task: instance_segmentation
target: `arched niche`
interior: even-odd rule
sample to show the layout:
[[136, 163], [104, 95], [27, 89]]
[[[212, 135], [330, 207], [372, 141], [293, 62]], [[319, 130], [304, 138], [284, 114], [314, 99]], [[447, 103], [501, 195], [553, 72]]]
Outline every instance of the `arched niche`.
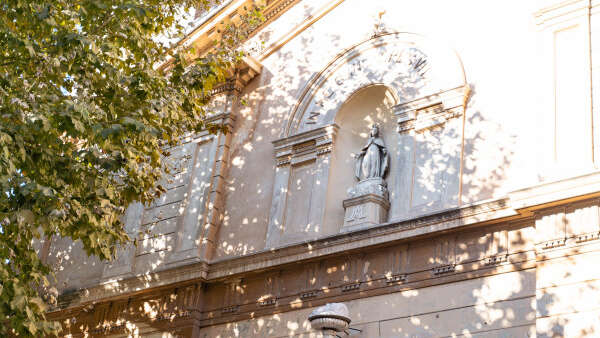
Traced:
[[384, 84], [393, 91], [401, 104], [456, 88], [462, 88], [467, 84], [461, 60], [451, 48], [439, 42], [414, 33], [397, 32], [383, 35], [364, 41], [342, 52], [308, 82], [297, 99], [297, 103], [291, 110], [282, 137], [287, 137], [333, 123], [336, 115], [342, 105], [350, 96], [361, 88], [374, 84]]
[[[343, 200], [347, 198], [347, 189], [357, 184], [354, 175], [355, 162], [353, 154], [358, 153], [367, 141], [372, 124], [377, 123], [380, 127], [380, 136], [384, 141], [390, 154], [390, 168], [398, 168], [399, 151], [397, 141], [396, 120], [393, 114], [393, 108], [399, 101], [392, 89], [382, 84], [374, 84], [362, 88], [351, 95], [336, 114], [335, 123], [339, 128], [336, 134], [335, 143], [331, 153], [331, 165], [327, 191], [326, 206], [323, 224], [323, 229], [327, 232], [339, 232], [344, 215]], [[396, 198], [394, 191], [390, 191], [390, 200], [393, 206]], [[388, 183], [392, 185], [396, 175], [388, 175]]]
[[[464, 106], [469, 91], [460, 59], [453, 50], [440, 43], [412, 33], [391, 33], [369, 39], [342, 52], [307, 83], [290, 112], [282, 138], [273, 142], [275, 147], [276, 167], [273, 195], [265, 247], [271, 248], [322, 237], [339, 231], [344, 221], [341, 205], [337, 205], [352, 185], [351, 159], [347, 155], [360, 149], [369, 123], [362, 120], [371, 114], [357, 110], [385, 107], [378, 118], [384, 126], [384, 138], [390, 150], [391, 159], [390, 172], [387, 179], [391, 205], [388, 215], [388, 221], [397, 221], [457, 206], [459, 200]], [[362, 109], [360, 100], [371, 100]], [[345, 110], [354, 111], [346, 115]]]

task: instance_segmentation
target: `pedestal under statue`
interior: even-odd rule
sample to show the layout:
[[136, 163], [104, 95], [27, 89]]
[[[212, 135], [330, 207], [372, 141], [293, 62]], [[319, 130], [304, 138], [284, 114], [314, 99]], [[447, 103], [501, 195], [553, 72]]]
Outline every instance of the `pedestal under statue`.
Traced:
[[368, 227], [385, 222], [387, 219], [387, 214], [389, 207], [387, 184], [384, 180], [388, 170], [389, 160], [389, 155], [383, 140], [379, 134], [379, 126], [374, 124], [371, 129], [369, 138], [359, 154], [354, 155], [355, 159], [355, 176], [358, 181], [356, 185], [348, 190], [348, 199], [344, 200], [343, 204], [345, 211], [344, 223], [341, 231], [346, 232]]

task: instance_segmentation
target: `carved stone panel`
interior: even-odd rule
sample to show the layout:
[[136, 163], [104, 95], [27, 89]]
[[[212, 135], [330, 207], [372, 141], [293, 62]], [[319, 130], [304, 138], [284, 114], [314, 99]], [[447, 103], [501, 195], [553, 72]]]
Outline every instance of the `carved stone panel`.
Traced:
[[276, 147], [276, 162], [275, 181], [266, 242], [266, 247], [274, 247], [291, 243], [295, 243], [322, 236], [324, 232], [322, 226], [328, 177], [329, 176], [330, 154], [334, 133], [338, 126], [332, 125], [314, 131], [274, 142]]
[[[196, 240], [201, 225], [205, 222], [208, 195], [212, 176], [212, 167], [214, 163], [214, 156], [216, 144], [212, 138], [195, 144], [194, 166], [191, 170], [190, 178], [190, 182], [187, 187], [185, 205], [181, 205], [185, 210], [183, 215], [178, 224], [178, 231], [175, 250], [177, 251], [176, 256], [182, 256], [182, 253], [188, 250], [192, 250], [198, 247]], [[176, 260], [175, 255], [169, 260]]]
[[370, 227], [384, 223], [387, 219], [387, 215], [390, 205], [389, 201], [384, 197], [374, 194], [367, 194], [344, 200], [345, 216], [341, 232], [355, 231], [356, 230]]
[[455, 134], [456, 122], [446, 128], [438, 127], [424, 130], [415, 134], [415, 156], [412, 193], [410, 209], [414, 212], [424, 212], [457, 205], [460, 163], [460, 147], [461, 137]]
[[313, 192], [314, 184], [314, 169], [315, 165], [314, 161], [308, 161], [291, 167], [290, 181], [288, 189], [287, 203], [290, 207], [286, 209], [284, 233], [289, 236], [297, 236], [302, 237], [303, 233], [313, 232], [315, 224], [310, 224], [309, 217], [309, 210], [311, 210], [311, 196]]
[[468, 87], [460, 87], [396, 106], [394, 108], [398, 123], [398, 139], [399, 157], [398, 166], [391, 174], [397, 176], [390, 191], [397, 195], [397, 204], [391, 211], [389, 221], [404, 219], [458, 206], [460, 190], [463, 123], [464, 116], [464, 101], [469, 92]]

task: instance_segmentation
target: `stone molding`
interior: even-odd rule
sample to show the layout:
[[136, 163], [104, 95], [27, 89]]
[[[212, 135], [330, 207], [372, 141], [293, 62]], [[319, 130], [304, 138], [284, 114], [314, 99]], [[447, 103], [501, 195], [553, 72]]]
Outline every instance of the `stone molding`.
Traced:
[[596, 170], [585, 174], [574, 177], [568, 177], [546, 182], [541, 182], [531, 186], [509, 192], [508, 196], [511, 202], [512, 207], [522, 213], [526, 213], [548, 207], [549, 206], [568, 203], [600, 196], [600, 171]]
[[456, 230], [466, 226], [485, 225], [518, 216], [507, 204], [508, 200], [500, 199], [449, 210], [413, 219], [389, 223], [355, 232], [341, 233], [312, 241], [265, 250], [238, 258], [199, 262], [172, 268], [166, 266], [153, 272], [141, 276], [118, 280], [114, 279], [86, 289], [76, 291], [63, 306], [74, 306], [80, 303], [100, 301], [101, 299], [139, 292], [148, 288], [162, 286], [194, 279], [209, 281], [216, 281], [258, 270], [273, 269], [279, 266], [303, 260], [311, 260], [330, 255], [343, 254], [351, 250], [403, 240], [407, 240], [444, 231]]
[[[359, 89], [375, 84], [383, 84], [392, 90], [398, 99], [411, 101], [418, 98], [432, 96], [436, 93], [442, 93], [448, 89], [467, 86], [461, 60], [456, 53], [434, 41], [418, 34], [403, 32], [392, 32], [375, 36], [352, 46], [339, 54], [316, 75], [309, 80], [295, 99], [296, 103], [291, 109], [282, 136], [289, 136], [335, 121], [335, 114], [343, 103]], [[404, 56], [413, 52], [420, 62], [414, 63], [408, 62]], [[427, 72], [414, 68], [415, 65], [426, 65]], [[401, 93], [406, 92], [406, 86], [410, 87], [414, 93], [402, 96]]]
[[400, 133], [412, 130], [418, 131], [444, 124], [448, 120], [452, 118], [460, 117], [464, 114], [465, 104], [470, 94], [469, 86], [466, 85], [415, 100], [397, 105], [392, 108], [394, 114], [397, 118], [398, 127], [397, 131]]
[[343, 205], [345, 208], [348, 207], [362, 204], [367, 201], [377, 203], [382, 205], [385, 207], [389, 207], [389, 201], [383, 197], [379, 195], [370, 193], [370, 194], [363, 195], [354, 197], [343, 201]]
[[[153, 327], [179, 327], [192, 317], [200, 327], [235, 321], [268, 314], [316, 306], [334, 301], [343, 301], [426, 287], [497, 274], [535, 268], [538, 260], [597, 251], [600, 247], [599, 234], [600, 220], [600, 198], [593, 199], [532, 211], [533, 216], [480, 227], [474, 226], [396, 241], [385, 244], [350, 248], [347, 244], [343, 253], [316, 256], [310, 260], [297, 256], [292, 261], [268, 268], [256, 269], [229, 277], [225, 276], [209, 283], [201, 282], [202, 276], [192, 280], [190, 274], [182, 273], [183, 278], [180, 282], [160, 287], [155, 284], [148, 286], [148, 281], [137, 291], [106, 297], [107, 287], [104, 296], [92, 300], [84, 295], [61, 305], [68, 308], [50, 313], [51, 318], [74, 318], [79, 324], [86, 320], [97, 333], [120, 332], [123, 328], [118, 315], [131, 316], [122, 309], [145, 301], [158, 306], [161, 310], [153, 314], [151, 318], [132, 318], [149, 321]], [[228, 290], [224, 295], [205, 300], [206, 295], [223, 292], [222, 287]], [[298, 262], [306, 262], [299, 268], [308, 273], [297, 276]], [[583, 216], [582, 212], [591, 217], [584, 222], [573, 222]], [[579, 224], [584, 228], [568, 229], [567, 224]], [[329, 274], [324, 271], [341, 271], [343, 275]], [[170, 282], [161, 276], [156, 279], [164, 283]], [[168, 296], [174, 294], [182, 295], [181, 299]], [[110, 323], [99, 327], [92, 326], [104, 322]], [[534, 234], [535, 228], [546, 230]], [[178, 299], [175, 304], [170, 299]]]
[[242, 92], [243, 88], [246, 87], [249, 82], [262, 72], [262, 64], [250, 56], [244, 56], [241, 61], [229, 74], [226, 81], [215, 88], [211, 91], [210, 95], [213, 96], [223, 93], [238, 95]]
[[[66, 295], [61, 296], [63, 308], [77, 307], [89, 303], [139, 293], [152, 288], [158, 288], [191, 280], [199, 280], [213, 282], [259, 270], [273, 269], [300, 261], [307, 261], [333, 255], [344, 255], [350, 250], [356, 250], [398, 241], [405, 241], [468, 227], [475, 229], [479, 227], [512, 219], [522, 219], [526, 221], [534, 215], [541, 219], [543, 209], [556, 204], [585, 203], [600, 194], [586, 189], [568, 199], [548, 201], [545, 197], [540, 201], [538, 196], [542, 197], [553, 191], [559, 192], [566, 190], [562, 185], [588, 186], [598, 181], [599, 172], [573, 179], [571, 183], [564, 181], [545, 183], [515, 192], [510, 198], [496, 200], [465, 206], [410, 220], [395, 222], [356, 232], [339, 234], [304, 243], [290, 245], [275, 249], [269, 249], [242, 257], [206, 262], [196, 263], [175, 268], [161, 270], [142, 276], [105, 283]], [[583, 231], [571, 234], [565, 233], [559, 236], [551, 236], [539, 240], [536, 250], [542, 250], [547, 253], [574, 245], [597, 245], [600, 231]], [[493, 266], [506, 263], [507, 255], [492, 255], [484, 259], [484, 264]], [[313, 299], [322, 292], [314, 288], [297, 295], [302, 299]], [[561, 242], [560, 246], [545, 245], [552, 242]], [[527, 203], [527, 196], [533, 199]], [[594, 190], [594, 186], [588, 188]]]
[[[250, 50], [258, 59], [263, 60], [267, 58], [281, 48], [288, 42], [308, 28], [328, 13], [339, 5], [345, 1], [343, 0], [328, 1], [321, 7], [316, 9], [313, 11], [305, 14], [304, 20], [287, 30], [277, 39], [265, 46], [260, 42], [255, 39], [251, 43]], [[271, 16], [268, 20], [273, 20], [280, 16], [299, 0], [286, 0], [278, 8], [275, 15]], [[265, 27], [265, 23], [259, 27], [260, 28]]]
[[[539, 28], [544, 28], [555, 24], [559, 24], [567, 19], [572, 19], [588, 15], [590, 2], [589, 0], [573, 0], [561, 1], [559, 0], [549, 5], [547, 1], [545, 6], [534, 13], [535, 23]], [[598, 5], [598, 3], [593, 5]]]
[[[321, 305], [333, 301], [344, 301], [426, 287], [508, 272], [534, 268], [536, 261], [535, 254], [531, 251], [501, 249], [501, 254], [506, 256], [507, 260], [491, 266], [486, 263], [486, 258], [480, 258], [477, 250], [473, 251], [473, 257], [449, 265], [429, 263], [421, 269], [417, 266], [407, 266], [406, 255], [410, 255], [406, 250], [398, 257], [399, 265], [393, 262], [386, 263], [380, 259], [389, 256], [390, 252], [402, 248], [406, 244], [398, 244], [394, 246], [380, 247], [356, 254], [352, 253], [343, 258], [335, 257], [324, 257], [319, 264], [321, 271], [342, 264], [349, 277], [349, 281], [345, 281], [328, 278], [326, 274], [321, 274], [315, 285], [317, 289], [308, 290], [301, 288], [289, 287], [289, 273], [299, 268], [288, 269], [286, 274], [266, 272], [246, 278], [235, 278], [231, 281], [225, 280], [218, 284], [235, 286], [227, 288], [233, 291], [238, 288], [246, 293], [264, 284], [264, 274], [279, 278], [278, 287], [270, 290], [267, 296], [252, 298], [255, 293], [234, 297], [227, 295], [217, 298], [223, 303], [215, 307], [215, 301], [207, 303], [203, 293], [219, 292], [212, 289], [200, 289], [189, 281], [161, 289], [145, 290], [138, 294], [128, 295], [128, 298], [121, 298], [88, 305], [93, 311], [85, 311], [84, 307], [72, 308], [60, 313], [56, 312], [50, 316], [64, 316], [77, 319], [78, 323], [86, 321], [93, 327], [93, 323], [109, 323], [95, 329], [104, 332], [119, 332], [123, 329], [119, 324], [119, 314], [128, 317], [127, 311], [122, 310], [127, 306], [135, 306], [141, 302], [154, 303], [159, 310], [150, 318], [136, 318], [150, 322], [154, 327], [180, 327], [188, 318], [194, 318], [200, 327], [235, 321], [276, 312], [280, 312]], [[482, 248], [484, 256], [495, 257], [498, 249], [493, 244], [496, 237], [507, 229], [514, 229], [516, 224], [508, 223], [488, 230], [491, 236], [481, 233], [482, 238], [487, 238], [488, 245]], [[378, 272], [383, 266], [388, 273], [374, 274], [362, 269], [363, 263], [368, 259], [377, 266]], [[177, 302], [186, 306], [173, 306], [171, 294], [186, 294], [187, 299], [203, 299], [204, 303], [185, 301], [176, 298]], [[458, 235], [454, 245], [458, 245], [468, 232], [463, 232]], [[425, 240], [420, 243], [427, 243], [432, 249], [437, 241]], [[436, 252], [433, 261], [443, 258]], [[85, 315], [98, 312], [100, 317]], [[440, 237], [447, 238], [449, 234], [440, 234]], [[286, 286], [287, 291], [283, 291], [282, 285]], [[184, 290], [191, 290], [187, 294]]]
[[[235, 24], [240, 22], [240, 14], [255, 6], [255, 0], [239, 0], [237, 1], [231, 1], [224, 5], [211, 15], [198, 21], [195, 28], [190, 31], [187, 35], [177, 42], [177, 48], [186, 47], [193, 47], [196, 51], [195, 55], [190, 55], [190, 58], [200, 57], [207, 54], [214, 46], [214, 41], [219, 39], [220, 35], [220, 29], [225, 27], [226, 24], [233, 23]], [[297, 0], [275, 0], [269, 2], [262, 12], [265, 21], [249, 33], [251, 37], [257, 33], [284, 13], [295, 4], [299, 1]], [[166, 69], [171, 66], [172, 60], [170, 59], [160, 65], [160, 69]]]
[[336, 124], [331, 124], [326, 126], [298, 134], [290, 137], [279, 139], [273, 142], [275, 149], [275, 156], [278, 166], [286, 164], [297, 163], [313, 159], [317, 156], [331, 151], [334, 138], [339, 128]]

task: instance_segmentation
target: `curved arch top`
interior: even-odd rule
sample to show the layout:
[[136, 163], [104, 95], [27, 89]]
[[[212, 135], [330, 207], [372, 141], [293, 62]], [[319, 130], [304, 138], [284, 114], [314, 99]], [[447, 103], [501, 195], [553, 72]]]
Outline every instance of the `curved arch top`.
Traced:
[[359, 43], [339, 54], [320, 72], [310, 79], [298, 98], [296, 104], [291, 111], [282, 137], [287, 137], [332, 123], [339, 108], [350, 96], [362, 87], [375, 84], [383, 84], [390, 88], [401, 103], [408, 102], [426, 96], [465, 85], [466, 79], [462, 63], [456, 52], [449, 47], [415, 33], [396, 32], [378, 36]]

